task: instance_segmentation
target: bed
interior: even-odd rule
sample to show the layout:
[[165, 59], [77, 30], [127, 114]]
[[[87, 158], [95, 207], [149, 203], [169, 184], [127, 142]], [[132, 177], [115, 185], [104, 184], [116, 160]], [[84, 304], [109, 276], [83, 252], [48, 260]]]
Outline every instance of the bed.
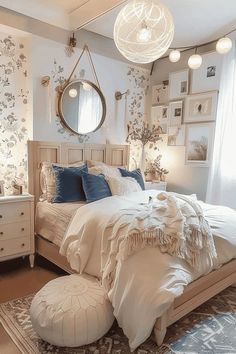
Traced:
[[[60, 162], [71, 163], [88, 159], [102, 161], [114, 166], [127, 166], [129, 159], [129, 148], [125, 145], [93, 145], [67, 144], [40, 142], [31, 141], [28, 145], [29, 150], [29, 191], [36, 196], [37, 201], [40, 195], [39, 176], [40, 166], [41, 162], [46, 160], [56, 162]], [[172, 304], [155, 322], [154, 329], [157, 344], [161, 345], [165, 336], [167, 327], [215, 295], [236, 282], [236, 260], [231, 260], [218, 269], [192, 282], [186, 286], [184, 291], [180, 296], [176, 297]], [[73, 272], [65, 257], [59, 255], [59, 238], [46, 235], [36, 235], [36, 252], [49, 260], [68, 272]], [[71, 214], [69, 213], [64, 217], [70, 223], [70, 217], [77, 209], [77, 205], [67, 207], [71, 209]], [[55, 214], [55, 210], [50, 212]], [[36, 231], [38, 226], [36, 224]]]

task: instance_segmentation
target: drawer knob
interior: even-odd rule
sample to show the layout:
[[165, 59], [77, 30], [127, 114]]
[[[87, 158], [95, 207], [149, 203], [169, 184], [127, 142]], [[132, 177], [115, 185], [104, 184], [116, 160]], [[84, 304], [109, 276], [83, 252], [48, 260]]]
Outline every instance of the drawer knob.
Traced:
[[3, 251], [4, 251], [4, 248], [1, 248], [0, 250]]
[[25, 243], [22, 243], [21, 246], [24, 247], [25, 245]]
[[22, 228], [21, 227], [21, 231], [24, 231], [26, 229]]
[[22, 213], [19, 215], [23, 216], [24, 214], [24, 212], [20, 212]]
[[0, 232], [0, 235], [3, 235], [3, 232]]
[[2, 214], [1, 216], [0, 214], [0, 218], [3, 218]]

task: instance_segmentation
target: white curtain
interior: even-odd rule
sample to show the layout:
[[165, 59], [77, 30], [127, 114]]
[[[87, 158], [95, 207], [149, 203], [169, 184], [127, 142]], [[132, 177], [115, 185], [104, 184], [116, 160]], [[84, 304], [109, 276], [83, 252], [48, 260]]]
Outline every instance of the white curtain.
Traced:
[[81, 86], [79, 99], [78, 126], [78, 132], [81, 133], [85, 134], [92, 131], [97, 127], [100, 122], [102, 114], [102, 109], [100, 96], [98, 94], [96, 90], [91, 87], [90, 89], [84, 89]]
[[233, 48], [224, 58], [220, 88], [216, 125], [214, 149], [213, 154], [213, 159], [208, 182], [207, 195], [206, 201], [209, 203], [223, 205], [236, 209], [236, 51], [235, 40], [233, 40]]

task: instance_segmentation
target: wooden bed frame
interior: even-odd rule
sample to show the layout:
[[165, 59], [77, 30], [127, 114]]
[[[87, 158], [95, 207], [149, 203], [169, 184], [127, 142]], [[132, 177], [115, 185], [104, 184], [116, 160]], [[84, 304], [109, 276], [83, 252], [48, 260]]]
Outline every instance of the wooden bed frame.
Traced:
[[[35, 196], [35, 201], [37, 202], [41, 193], [40, 184], [40, 166], [43, 161], [50, 161], [60, 163], [73, 163], [85, 160], [90, 160], [101, 161], [113, 166], [129, 166], [129, 145], [78, 144], [56, 143], [48, 142], [28, 141], [29, 180], [29, 193]], [[182, 295], [175, 299], [172, 305], [155, 323], [154, 330], [157, 345], [162, 345], [167, 329], [166, 328], [226, 288], [236, 283], [236, 260], [233, 260], [218, 269], [202, 277], [188, 285], [185, 289]], [[59, 254], [59, 249], [57, 246], [36, 234], [36, 252], [70, 274], [74, 272], [65, 258]]]

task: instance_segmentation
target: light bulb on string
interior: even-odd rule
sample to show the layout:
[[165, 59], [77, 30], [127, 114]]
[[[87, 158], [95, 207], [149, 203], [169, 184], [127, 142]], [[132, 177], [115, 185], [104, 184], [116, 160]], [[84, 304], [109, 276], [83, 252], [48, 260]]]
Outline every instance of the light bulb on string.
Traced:
[[216, 47], [216, 51], [220, 54], [227, 54], [232, 48], [232, 44], [233, 46], [232, 40], [228, 37], [222, 37], [224, 38], [220, 38], [217, 42]]
[[170, 62], [175, 63], [179, 61], [181, 57], [181, 54], [179, 50], [175, 49], [176, 50], [172, 50], [169, 55], [169, 58]]

